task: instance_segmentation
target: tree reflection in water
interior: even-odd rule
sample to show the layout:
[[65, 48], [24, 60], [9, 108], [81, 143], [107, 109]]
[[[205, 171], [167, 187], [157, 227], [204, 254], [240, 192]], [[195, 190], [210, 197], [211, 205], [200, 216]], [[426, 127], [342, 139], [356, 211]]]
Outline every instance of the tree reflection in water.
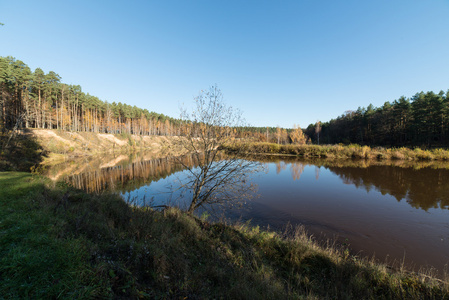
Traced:
[[[414, 163], [400, 161], [396, 162], [383, 163], [363, 160], [359, 161], [345, 160], [338, 161], [324, 160], [299, 160], [295, 158], [277, 157], [256, 157], [260, 161], [266, 163], [273, 162], [276, 166], [277, 175], [283, 170], [290, 169], [293, 180], [299, 180], [306, 166], [315, 166], [315, 179], [319, 180], [320, 168], [324, 167], [340, 177], [344, 183], [353, 185], [358, 188], [362, 188], [369, 192], [373, 188], [384, 194], [389, 194], [393, 196], [399, 201], [405, 199], [412, 207], [427, 210], [433, 208], [449, 209], [449, 163], [432, 163], [428, 162]], [[100, 162], [96, 159], [80, 164], [72, 163], [65, 167], [65, 173], [57, 169], [53, 169], [50, 177], [61, 178], [75, 187], [91, 192], [100, 192], [104, 190], [115, 191], [123, 193], [135, 190], [154, 181], [165, 178], [172, 174], [182, 171], [183, 167], [170, 157], [154, 158], [149, 159], [144, 157], [129, 157], [123, 156], [111, 158], [109, 162]], [[182, 156], [183, 163], [194, 166], [195, 162], [192, 156]]]
[[315, 179], [319, 179], [320, 168], [324, 167], [340, 177], [345, 184], [351, 184], [359, 188], [363, 188], [368, 192], [374, 188], [384, 195], [387, 194], [394, 196], [398, 201], [405, 199], [412, 207], [422, 209], [426, 211], [431, 208], [449, 209], [449, 162], [421, 162], [391, 161], [385, 162], [362, 160], [334, 160], [336, 161], [322, 159], [316, 160], [300, 160], [290, 157], [259, 157], [260, 160], [266, 163], [271, 162], [275, 163], [276, 167], [276, 173], [279, 174], [283, 170], [290, 168], [292, 178], [298, 181], [306, 166], [315, 166]]
[[[184, 169], [180, 163], [175, 163], [173, 159], [169, 157], [163, 157], [144, 160], [145, 159], [138, 159], [126, 164], [120, 164], [113, 166], [109, 166], [101, 168], [89, 168], [78, 173], [63, 176], [63, 180], [75, 187], [86, 191], [97, 193], [106, 190], [119, 192], [123, 193], [135, 190], [154, 181], [157, 181]], [[191, 156], [182, 156], [181, 159], [184, 164], [188, 164], [194, 166], [195, 162]]]
[[384, 195], [389, 194], [395, 197], [399, 201], [405, 199], [412, 207], [422, 209], [426, 211], [431, 208], [449, 209], [449, 169], [437, 169], [425, 168], [419, 169], [395, 167], [396, 166], [372, 166], [367, 168], [347, 167], [329, 167], [329, 170], [339, 176], [343, 181], [354, 185], [359, 188], [363, 188], [369, 192], [373, 187]]

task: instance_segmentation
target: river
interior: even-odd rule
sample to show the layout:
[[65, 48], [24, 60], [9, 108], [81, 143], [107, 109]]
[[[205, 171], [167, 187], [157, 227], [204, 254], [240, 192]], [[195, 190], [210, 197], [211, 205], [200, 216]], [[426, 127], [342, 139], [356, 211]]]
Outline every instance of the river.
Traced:
[[[447, 270], [449, 261], [449, 166], [444, 163], [415, 163], [399, 162], [383, 163], [360, 161], [328, 161], [324, 160], [306, 161], [293, 158], [259, 158], [265, 168], [253, 176], [253, 181], [258, 187], [257, 197], [240, 210], [229, 210], [224, 212], [227, 217], [276, 230], [282, 230], [288, 225], [301, 225], [320, 242], [328, 241], [349, 248], [353, 253], [398, 266], [402, 265], [411, 270], [425, 269], [440, 278]], [[55, 180], [64, 180], [89, 192], [114, 191], [134, 205], [159, 205], [163, 204], [182, 205], [182, 194], [170, 192], [177, 180], [184, 175], [182, 165], [174, 163], [172, 159], [138, 155], [131, 156], [121, 155], [69, 163], [48, 170], [48, 176]], [[191, 158], [183, 157], [184, 164], [194, 164]]]

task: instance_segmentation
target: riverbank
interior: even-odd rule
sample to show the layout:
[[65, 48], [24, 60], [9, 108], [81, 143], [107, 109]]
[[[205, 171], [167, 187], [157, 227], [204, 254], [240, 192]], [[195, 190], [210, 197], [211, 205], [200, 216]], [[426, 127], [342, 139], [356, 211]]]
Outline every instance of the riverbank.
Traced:
[[186, 151], [179, 146], [179, 137], [169, 136], [147, 136], [124, 134], [110, 134], [86, 132], [72, 132], [59, 130], [45, 129], [29, 129], [25, 130], [4, 133], [0, 135], [0, 170], [12, 171], [14, 170], [25, 171], [29, 171], [38, 167], [42, 164], [47, 165], [51, 165], [66, 161], [84, 157], [90, 157], [109, 154], [132, 153], [142, 151], [160, 156], [178, 155], [185, 154]]
[[[247, 153], [277, 155], [289, 155], [307, 158], [345, 159], [365, 159], [385, 161], [390, 160], [417, 161], [449, 161], [449, 151], [442, 149], [423, 150], [419, 148], [410, 149], [405, 147], [399, 148], [390, 148], [362, 146], [356, 144], [346, 145], [293, 145], [291, 144], [283, 145], [272, 143], [259, 143], [244, 143], [243, 147]], [[225, 145], [222, 149], [230, 151], [236, 151], [235, 146], [231, 145]]]
[[[71, 132], [59, 130], [43, 129], [29, 129], [12, 133], [4, 133], [0, 135], [0, 143], [2, 147], [0, 154], [0, 170], [13, 171], [11, 170], [29, 171], [42, 165], [52, 165], [66, 161], [84, 157], [93, 157], [99, 155], [144, 152], [158, 156], [177, 156], [186, 154], [186, 150], [181, 147], [179, 141], [183, 137], [169, 136], [147, 136], [124, 134], [107, 134], [87, 132]], [[382, 162], [402, 161], [407, 162], [449, 162], [449, 151], [442, 149], [423, 150], [419, 148], [388, 148], [353, 145], [282, 145], [271, 143], [250, 143], [244, 143], [245, 150], [255, 155], [286, 155], [304, 158], [319, 158], [331, 160], [355, 159], [360, 160]], [[238, 145], [226, 145], [221, 148], [228, 151], [234, 151]]]
[[126, 153], [140, 151], [144, 151], [156, 153], [165, 153], [168, 155], [178, 154], [183, 150], [175, 147], [178, 137], [168, 136], [149, 136], [126, 134], [127, 133], [117, 134], [111, 134], [87, 132], [71, 132], [59, 130], [41, 129], [34, 129], [29, 132], [50, 156], [44, 161], [47, 163], [60, 159], [73, 158], [98, 155], [108, 153]]
[[299, 228], [291, 228], [284, 234], [262, 231], [247, 225], [226, 225], [188, 216], [176, 209], [158, 211], [128, 206], [120, 197], [111, 195], [91, 195], [60, 184], [54, 186], [45, 179], [24, 173], [0, 173], [0, 275], [0, 294], [7, 298], [216, 298], [257, 299], [337, 298], [449, 299], [449, 284], [433, 278], [392, 270], [382, 265], [353, 256], [347, 250], [330, 247], [321, 248]]

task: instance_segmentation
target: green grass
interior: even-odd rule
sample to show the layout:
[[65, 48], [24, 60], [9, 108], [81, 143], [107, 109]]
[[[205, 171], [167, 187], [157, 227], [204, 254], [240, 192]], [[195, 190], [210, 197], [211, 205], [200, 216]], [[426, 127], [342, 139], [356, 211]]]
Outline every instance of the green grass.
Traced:
[[41, 207], [46, 191], [42, 183], [33, 179], [28, 173], [0, 173], [0, 197], [1, 201], [0, 218], [0, 295], [8, 299], [21, 298], [40, 298], [64, 296], [69, 297], [80, 297], [92, 294], [93, 290], [86, 283], [86, 274], [88, 262], [85, 258], [87, 254], [82, 237], [66, 239], [57, 239], [56, 235], [57, 227], [63, 220], [51, 213], [48, 207]]
[[306, 235], [302, 228], [290, 228], [284, 233], [265, 232], [247, 224], [229, 225], [208, 222], [188, 215], [176, 209], [157, 211], [129, 206], [115, 195], [92, 195], [61, 185], [53, 186], [43, 179], [22, 173], [0, 173], [0, 298], [102, 298], [201, 299], [332, 299], [342, 298], [365, 299], [449, 299], [449, 284], [436, 279], [412, 274], [393, 272], [384, 266], [352, 256], [348, 251], [320, 247]]

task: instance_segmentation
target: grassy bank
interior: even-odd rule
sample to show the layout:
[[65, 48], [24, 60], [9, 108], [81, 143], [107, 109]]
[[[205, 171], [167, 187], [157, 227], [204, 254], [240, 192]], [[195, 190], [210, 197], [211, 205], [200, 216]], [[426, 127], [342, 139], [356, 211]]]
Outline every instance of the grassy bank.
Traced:
[[254, 299], [344, 298], [371, 299], [386, 298], [449, 299], [449, 284], [431, 278], [410, 274], [393, 272], [384, 266], [361, 260], [345, 251], [319, 247], [299, 228], [289, 230], [286, 234], [267, 232], [245, 225], [233, 225], [215, 224], [188, 216], [176, 209], [169, 209], [162, 212], [128, 206], [119, 197], [108, 195], [91, 195], [63, 186], [51, 186], [42, 179], [23, 173], [0, 173], [0, 295], [5, 298], [117, 298], [196, 299], [213, 298]]
[[[401, 148], [389, 148], [362, 146], [356, 144], [346, 145], [282, 145], [271, 143], [245, 143], [246, 152], [260, 154], [269, 154], [292, 155], [309, 158], [349, 159], [365, 159], [388, 160], [423, 161], [449, 161], [449, 151], [442, 149], [423, 150], [419, 148], [412, 149], [403, 147]], [[224, 146], [223, 148], [230, 151], [236, 150], [231, 146]]]

